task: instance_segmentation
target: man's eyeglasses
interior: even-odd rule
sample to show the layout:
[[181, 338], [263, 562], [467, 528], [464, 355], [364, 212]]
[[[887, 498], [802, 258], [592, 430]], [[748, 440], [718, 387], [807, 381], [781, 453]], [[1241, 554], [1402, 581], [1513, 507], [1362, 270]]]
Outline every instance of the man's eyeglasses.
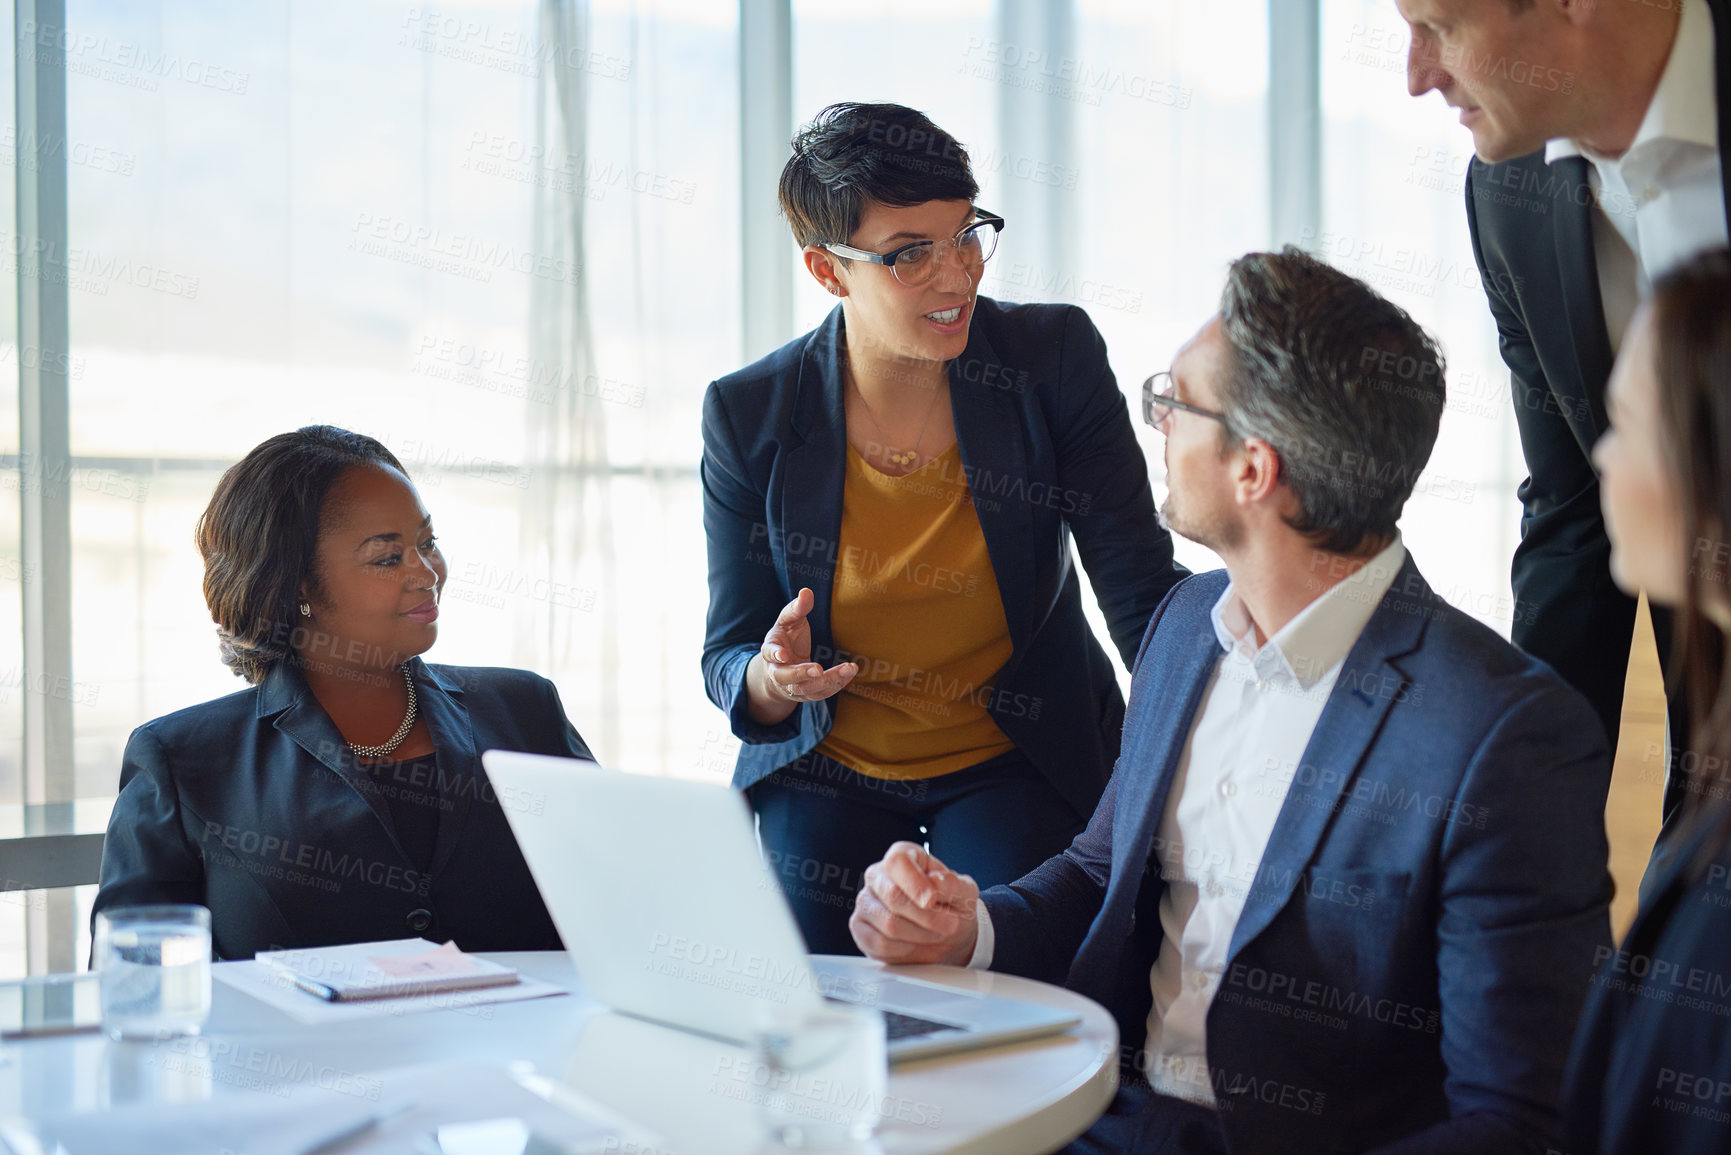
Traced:
[[1151, 376], [1144, 381], [1142, 389], [1142, 409], [1144, 420], [1153, 427], [1159, 429], [1174, 410], [1180, 410], [1219, 421], [1230, 430], [1230, 422], [1225, 414], [1198, 406], [1176, 399], [1173, 395], [1173, 382], [1169, 370]]
[[942, 241], [917, 241], [880, 254], [837, 243], [825, 244], [821, 247], [839, 256], [886, 266], [901, 283], [909, 287], [917, 287], [930, 282], [946, 252], [953, 250], [963, 268], [970, 271], [980, 268], [994, 253], [999, 233], [1006, 224], [1004, 218], [983, 210], [975, 209], [975, 219], [951, 239]]

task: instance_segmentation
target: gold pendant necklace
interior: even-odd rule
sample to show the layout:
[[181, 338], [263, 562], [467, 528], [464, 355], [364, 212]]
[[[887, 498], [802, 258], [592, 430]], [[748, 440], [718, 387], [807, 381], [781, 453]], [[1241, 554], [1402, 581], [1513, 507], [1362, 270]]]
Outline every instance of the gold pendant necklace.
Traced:
[[883, 440], [886, 460], [899, 467], [906, 469], [918, 460], [920, 446], [928, 429], [932, 414], [935, 409], [937, 387], [933, 386], [931, 399], [920, 432], [913, 448], [901, 452], [888, 444], [888, 438], [849, 369], [848, 379], [873, 425]]

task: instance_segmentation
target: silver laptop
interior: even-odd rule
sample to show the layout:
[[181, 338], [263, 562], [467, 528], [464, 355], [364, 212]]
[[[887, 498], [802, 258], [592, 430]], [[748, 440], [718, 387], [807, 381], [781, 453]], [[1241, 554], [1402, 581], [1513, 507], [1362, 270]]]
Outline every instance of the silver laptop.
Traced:
[[591, 762], [493, 750], [483, 753], [483, 764], [557, 928], [591, 996], [614, 1010], [727, 1040], [749, 1042], [758, 1003], [819, 1006], [824, 998], [879, 1008], [885, 1013], [892, 1062], [1057, 1034], [1080, 1025], [1080, 1017], [1067, 1011], [810, 958], [783, 894], [759, 853], [752, 817], [742, 795], [728, 787], [615, 772]]

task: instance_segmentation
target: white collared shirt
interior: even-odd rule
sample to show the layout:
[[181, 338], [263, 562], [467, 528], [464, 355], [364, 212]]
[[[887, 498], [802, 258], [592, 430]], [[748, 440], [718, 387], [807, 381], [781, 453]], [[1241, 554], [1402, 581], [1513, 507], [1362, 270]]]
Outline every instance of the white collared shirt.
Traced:
[[[1399, 536], [1360, 569], [1326, 590], [1259, 648], [1246, 606], [1229, 584], [1210, 614], [1223, 654], [1211, 674], [1180, 756], [1151, 852], [1167, 884], [1160, 906], [1163, 943], [1150, 975], [1153, 1004], [1147, 1021], [1146, 1070], [1154, 1089], [1211, 1106], [1215, 1104], [1206, 1064], [1205, 1018], [1226, 963], [1232, 936], [1304, 751], [1347, 656], [1407, 557]], [[983, 902], [977, 906], [979, 933], [970, 967], [989, 967], [996, 939]]]
[[1659, 84], [1629, 149], [1618, 159], [1603, 157], [1563, 137], [1547, 142], [1546, 162], [1581, 155], [1590, 162], [1588, 179], [1600, 211], [1594, 215], [1594, 249], [1604, 313], [1613, 351], [1617, 350], [1638, 302], [1649, 294], [1652, 281], [1704, 249], [1727, 244], [1727, 223], [1719, 153], [1714, 55], [1715, 31], [1706, 0], [1684, 0], [1674, 44]]

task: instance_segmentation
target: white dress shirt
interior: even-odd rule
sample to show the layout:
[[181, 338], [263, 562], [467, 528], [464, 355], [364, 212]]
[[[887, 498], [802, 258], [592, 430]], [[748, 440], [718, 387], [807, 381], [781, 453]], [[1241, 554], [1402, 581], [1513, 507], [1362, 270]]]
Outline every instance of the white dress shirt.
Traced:
[[[1167, 885], [1159, 909], [1164, 940], [1149, 979], [1153, 996], [1144, 1055], [1149, 1082], [1158, 1091], [1214, 1106], [1206, 1059], [1205, 1019], [1226, 963], [1232, 936], [1301, 758], [1347, 655], [1406, 559], [1399, 536], [1360, 569], [1319, 596], [1258, 648], [1254, 626], [1234, 586], [1229, 585], [1210, 613], [1223, 652], [1210, 677], [1180, 756], [1151, 852]], [[978, 937], [970, 967], [989, 967], [996, 940], [986, 907], [978, 904]]]
[[1719, 154], [1714, 56], [1715, 31], [1706, 0], [1684, 0], [1676, 37], [1661, 80], [1630, 147], [1618, 158], [1603, 157], [1566, 138], [1547, 142], [1546, 162], [1581, 155], [1590, 161], [1588, 179], [1599, 209], [1593, 220], [1595, 257], [1606, 322], [1613, 350], [1618, 349], [1637, 304], [1649, 294], [1652, 281], [1700, 251], [1727, 243], [1727, 223]]

